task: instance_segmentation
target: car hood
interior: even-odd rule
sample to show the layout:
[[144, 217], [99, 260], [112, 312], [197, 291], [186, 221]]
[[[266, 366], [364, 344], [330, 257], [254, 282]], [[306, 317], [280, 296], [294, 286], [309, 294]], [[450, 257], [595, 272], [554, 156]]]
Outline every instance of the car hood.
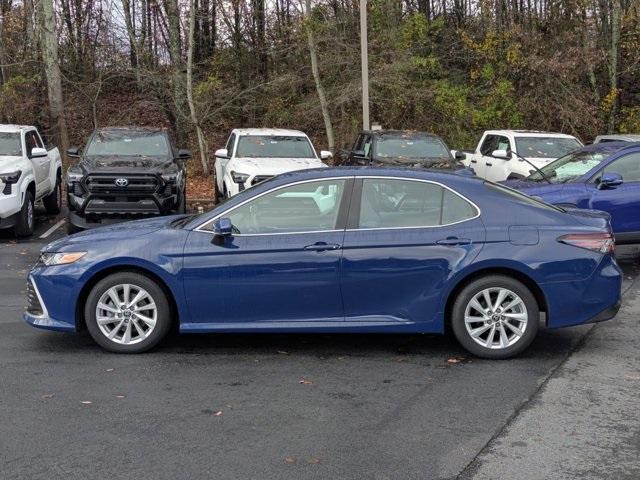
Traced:
[[535, 182], [523, 180], [507, 180], [499, 183], [527, 194], [531, 196], [538, 196], [551, 195], [562, 192], [565, 188], [566, 184], [551, 184], [544, 182]]
[[90, 245], [95, 248], [95, 245], [103, 241], [124, 241], [150, 234], [162, 229], [169, 228], [174, 221], [185, 216], [185, 214], [179, 215], [165, 216], [131, 221], [114, 224], [83, 231], [63, 238], [55, 241], [49, 244], [42, 249], [43, 252], [58, 252], [80, 247], [90, 249], [85, 246]]
[[175, 165], [172, 159], [165, 157], [143, 157], [121, 156], [84, 156], [79, 165], [86, 174], [97, 173], [117, 173], [121, 174], [128, 173], [159, 173], [169, 169]]
[[444, 158], [421, 159], [402, 157], [386, 157], [382, 159], [378, 158], [373, 158], [372, 165], [379, 166], [396, 165], [406, 167], [425, 169], [437, 169], [454, 170], [459, 167], [455, 165], [452, 160]]
[[314, 158], [256, 158], [240, 157], [233, 160], [232, 165], [228, 168], [235, 169], [241, 173], [250, 174], [271, 175], [275, 175], [292, 171], [323, 167], [327, 167], [320, 159]]
[[10, 173], [20, 169], [24, 159], [20, 156], [0, 156], [0, 174], [6, 173]]

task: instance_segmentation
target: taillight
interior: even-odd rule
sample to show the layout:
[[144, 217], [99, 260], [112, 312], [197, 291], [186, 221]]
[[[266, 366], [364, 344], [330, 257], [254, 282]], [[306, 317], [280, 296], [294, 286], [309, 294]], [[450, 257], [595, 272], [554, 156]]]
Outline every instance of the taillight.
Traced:
[[562, 236], [558, 238], [559, 242], [602, 253], [609, 253], [613, 254], [615, 249], [615, 242], [613, 236], [609, 233], [575, 233]]

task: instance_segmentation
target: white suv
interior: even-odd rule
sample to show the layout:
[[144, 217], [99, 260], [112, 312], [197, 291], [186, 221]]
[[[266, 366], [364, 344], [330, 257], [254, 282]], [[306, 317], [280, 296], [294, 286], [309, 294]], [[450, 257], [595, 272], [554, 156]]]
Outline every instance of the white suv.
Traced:
[[16, 236], [23, 237], [33, 234], [34, 226], [34, 202], [42, 200], [47, 213], [56, 214], [60, 212], [62, 195], [61, 173], [62, 169], [60, 153], [57, 148], [53, 147], [47, 149], [36, 127], [13, 125], [0, 125], [0, 229], [13, 228]]
[[280, 129], [267, 129], [250, 128], [246, 129], [235, 129], [231, 132], [225, 148], [217, 150], [215, 154], [215, 166], [217, 187], [219, 195], [226, 197], [230, 197], [258, 183], [276, 175], [292, 171], [322, 167], [328, 166], [322, 161], [331, 158], [332, 154], [328, 151], [321, 151], [319, 158], [307, 134], [300, 131]]

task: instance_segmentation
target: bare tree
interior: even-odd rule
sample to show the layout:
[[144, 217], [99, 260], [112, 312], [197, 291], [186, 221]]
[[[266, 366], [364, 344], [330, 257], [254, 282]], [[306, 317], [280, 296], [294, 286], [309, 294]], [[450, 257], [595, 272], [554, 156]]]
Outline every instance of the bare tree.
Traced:
[[69, 145], [68, 135], [65, 115], [61, 79], [61, 74], [59, 66], [58, 48], [57, 39], [55, 18], [53, 4], [53, 0], [41, 0], [40, 4], [42, 12], [40, 16], [43, 42], [43, 49], [42, 54], [47, 82], [50, 115], [52, 123], [55, 127], [53, 136], [62, 148], [65, 153]]
[[187, 98], [190, 111], [191, 120], [195, 127], [199, 146], [201, 162], [204, 174], [209, 176], [208, 153], [208, 148], [197, 114], [193, 98], [193, 66], [194, 46], [195, 42], [194, 38], [196, 10], [197, 10], [196, 1], [192, 0], [189, 16], [189, 26], [188, 45], [186, 82]]

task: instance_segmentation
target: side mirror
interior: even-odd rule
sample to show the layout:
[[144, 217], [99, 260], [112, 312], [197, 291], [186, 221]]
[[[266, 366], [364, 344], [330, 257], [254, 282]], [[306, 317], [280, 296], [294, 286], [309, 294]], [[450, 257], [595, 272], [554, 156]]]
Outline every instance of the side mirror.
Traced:
[[72, 147], [66, 150], [68, 151], [66, 152], [69, 157], [73, 157], [76, 158], [80, 157], [80, 149], [77, 147]]
[[617, 173], [612, 172], [610, 173], [604, 173], [598, 182], [598, 188], [602, 189], [603, 188], [609, 188], [618, 186], [623, 183], [623, 177]]
[[508, 160], [511, 159], [511, 154], [506, 150], [494, 150], [491, 155], [492, 157], [502, 159]]
[[466, 154], [463, 152], [459, 151], [455, 151], [454, 158], [457, 160], [465, 160], [466, 158]]
[[213, 233], [214, 233], [211, 244], [212, 243], [216, 245], [223, 245], [226, 238], [232, 235], [233, 231], [233, 226], [231, 220], [228, 218], [224, 217], [217, 219], [213, 222]]
[[226, 148], [224, 149], [219, 149], [215, 151], [215, 157], [225, 158], [229, 158], [228, 151]]
[[320, 150], [320, 158], [323, 160], [327, 160], [333, 157], [333, 156], [332, 152], [326, 150], [322, 150], [321, 152]]
[[186, 149], [180, 149], [179, 151], [178, 149], [178, 154], [177, 158], [181, 160], [186, 160], [192, 158], [192, 154], [190, 150]]
[[47, 157], [48, 155], [47, 149], [36, 147], [32, 149], [30, 154], [30, 158], [38, 158]]

